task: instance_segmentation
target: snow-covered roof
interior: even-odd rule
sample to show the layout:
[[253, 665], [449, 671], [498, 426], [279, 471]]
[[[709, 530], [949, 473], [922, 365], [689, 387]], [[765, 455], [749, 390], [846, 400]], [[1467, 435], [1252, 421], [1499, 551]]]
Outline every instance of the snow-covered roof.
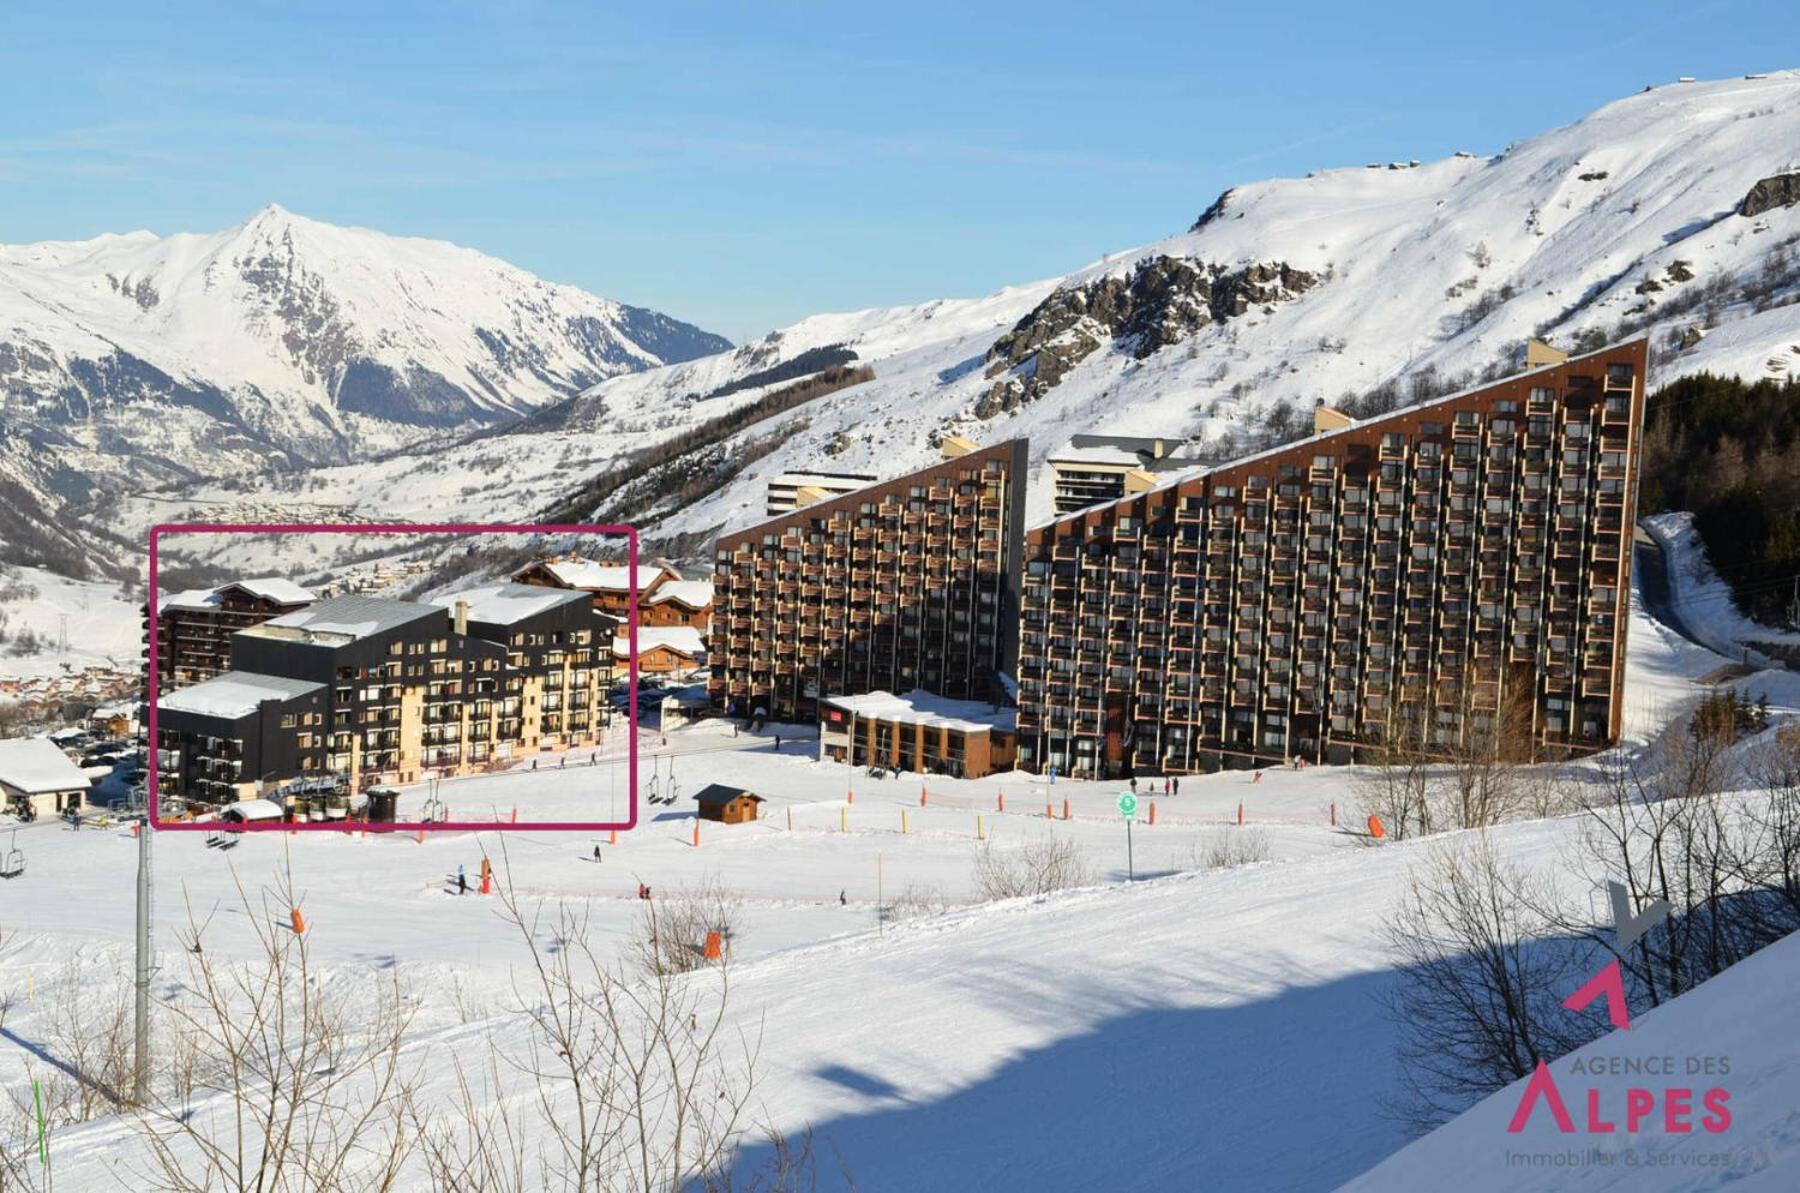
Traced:
[[273, 800], [257, 798], [237, 801], [223, 808], [220, 813], [222, 818], [233, 818], [245, 821], [256, 821], [282, 818], [285, 814], [284, 808]]
[[914, 689], [902, 695], [879, 690], [860, 695], [827, 697], [825, 703], [853, 712], [856, 716], [885, 721], [974, 732], [996, 729], [1011, 731], [1015, 724], [1016, 710], [1009, 708], [997, 709], [988, 702], [950, 699], [922, 689]]
[[316, 596], [312, 591], [279, 577], [261, 577], [238, 581], [225, 587], [240, 587], [257, 595], [282, 603], [301, 603], [313, 601]]
[[[637, 632], [637, 643], [640, 654], [661, 647], [665, 647], [689, 657], [698, 657], [705, 652], [703, 639], [698, 630], [692, 627], [681, 626], [669, 627], [640, 627]], [[629, 658], [629, 638], [616, 635], [613, 642], [613, 655], [618, 658]]]
[[[593, 591], [625, 592], [632, 570], [630, 565], [608, 564], [585, 560], [567, 559], [563, 560], [546, 560], [532, 566], [541, 566], [561, 583], [571, 588]], [[655, 583], [667, 569], [657, 565], [638, 565], [636, 569], [637, 590], [641, 593]]]
[[0, 739], [0, 785], [26, 795], [46, 794], [69, 791], [85, 791], [89, 786], [88, 778], [55, 743], [46, 738]]
[[426, 617], [443, 616], [444, 611], [438, 606], [383, 598], [353, 595], [331, 598], [238, 632], [245, 634], [268, 637], [289, 637], [298, 632], [302, 637], [351, 641], [408, 624]]
[[709, 607], [713, 601], [714, 589], [712, 580], [670, 580], [659, 586], [648, 599], [649, 604], [659, 604], [672, 600], [676, 600], [696, 610]]
[[728, 804], [737, 798], [747, 798], [756, 802], [765, 802], [763, 798], [746, 789], [724, 784], [712, 783], [701, 789], [694, 797], [696, 801], [704, 805], [715, 806]]
[[457, 602], [466, 601], [469, 606], [469, 618], [473, 621], [502, 625], [508, 625], [561, 605], [589, 600], [585, 592], [500, 581], [430, 598], [431, 603], [453, 611]]
[[235, 719], [253, 713], [261, 703], [271, 700], [287, 700], [323, 690], [324, 685], [316, 682], [250, 672], [228, 671], [208, 680], [159, 696], [158, 709], [164, 711], [178, 711], [229, 719]]
[[795, 471], [782, 473], [772, 477], [768, 483], [773, 486], [814, 487], [833, 489], [857, 488], [875, 483], [878, 478], [871, 474], [845, 474]]
[[190, 589], [169, 595], [159, 602], [158, 609], [207, 610], [222, 604], [222, 593], [228, 588], [237, 588], [280, 604], [306, 604], [316, 599], [316, 593], [281, 577], [260, 577], [236, 581], [210, 589]]

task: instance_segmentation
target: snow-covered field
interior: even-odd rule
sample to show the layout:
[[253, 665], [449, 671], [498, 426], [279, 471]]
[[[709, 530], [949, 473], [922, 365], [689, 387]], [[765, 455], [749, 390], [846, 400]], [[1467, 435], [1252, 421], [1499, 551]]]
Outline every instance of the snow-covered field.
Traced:
[[[763, 1037], [755, 1121], [788, 1130], [809, 1126], [864, 1190], [1025, 1190], [1332, 1187], [1391, 1157], [1405, 1179], [1369, 1176], [1369, 1188], [1440, 1188], [1445, 1164], [1485, 1164], [1475, 1143], [1416, 1145], [1378, 1106], [1395, 1085], [1394, 1032], [1378, 998], [1396, 980], [1380, 924], [1431, 841], [1367, 848], [1353, 829], [1351, 773], [1326, 768], [1190, 778], [1131, 829], [1136, 883], [1125, 882], [1126, 844], [1115, 784], [1048, 783], [1022, 774], [958, 783], [918, 777], [875, 779], [815, 759], [816, 742], [787, 733], [781, 745], [713, 723], [645, 739], [644, 781], [682, 798], [646, 808], [641, 827], [618, 838], [527, 832], [430, 836], [253, 835], [223, 854], [192, 834], [156, 838], [158, 997], [170, 997], [185, 962], [175, 942], [192, 914], [210, 957], [249, 958], [256, 950], [235, 891], [290, 871], [326, 981], [356, 982], [378, 972], [398, 976], [418, 1003], [406, 1058], [420, 1067], [426, 1100], [452, 1095], [451, 1059], [478, 1037], [516, 1055], [526, 1044], [513, 980], [527, 953], [490, 898], [450, 891], [458, 865], [474, 875], [485, 850], [526, 907], [586, 906], [602, 953], [625, 941], [640, 916], [639, 881], [665, 899], [712, 878], [743, 897], [734, 936], [731, 1020]], [[0, 1041], [0, 1085], [16, 1088], [69, 1000], [99, 1016], [129, 971], [134, 845], [129, 833], [39, 824], [17, 833], [29, 872], [0, 889], [0, 996], [12, 1000]], [[622, 741], [604, 758], [443, 784], [437, 793], [456, 816], [612, 818], [625, 801]], [[1724, 1033], [1709, 1048], [1735, 1051], [1750, 1073], [1739, 1088], [1744, 1173], [1764, 1176], [1793, 1161], [1794, 1068]], [[1091, 886], [1039, 899], [980, 903], [973, 875], [980, 831], [1001, 851], [1050, 834], [1075, 843], [1092, 872]], [[1637, 613], [1631, 628], [1632, 733], [1642, 739], [1720, 660]], [[133, 1145], [109, 1119], [52, 1134], [58, 1188], [106, 1188]], [[691, 794], [713, 780], [747, 786], [769, 799], [757, 825], [705, 824], [694, 846]], [[1510, 824], [1496, 834], [1510, 860], [1534, 869], [1555, 868], [1577, 827], [1570, 819]], [[1266, 841], [1267, 860], [1229, 869], [1205, 864], [1210, 843], [1251, 834]], [[881, 924], [876, 906], [926, 894], [942, 911]], [[1759, 676], [1782, 711], [1800, 708], [1794, 676]], [[835, 1160], [822, 1170], [823, 1188], [841, 1188]], [[1509, 1188], [1503, 1167], [1483, 1178]]]
[[[119, 586], [109, 582], [72, 580], [40, 568], [16, 567], [0, 577], [0, 615], [4, 615], [5, 642], [0, 644], [0, 678], [46, 676], [95, 664], [128, 668], [137, 663], [142, 647], [141, 609], [123, 596]], [[20, 653], [12, 652], [23, 634], [38, 645]]]

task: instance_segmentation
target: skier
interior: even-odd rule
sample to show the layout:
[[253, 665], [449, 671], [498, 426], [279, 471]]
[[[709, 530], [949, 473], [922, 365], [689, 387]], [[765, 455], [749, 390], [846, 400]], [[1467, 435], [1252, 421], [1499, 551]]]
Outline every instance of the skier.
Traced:
[[840, 889], [840, 906], [847, 906], [847, 899], [845, 890]]
[[466, 875], [463, 864], [459, 863], [457, 873], [457, 884], [459, 896], [466, 895], [468, 888], [468, 884]]
[[593, 859], [597, 862], [601, 861], [602, 859], [601, 847], [596, 843], [593, 848]]
[[779, 734], [775, 734], [773, 739], [774, 747], [774, 751], [778, 753], [781, 745], [781, 740]]
[[1135, 794], [1137, 789], [1137, 782], [1134, 776], [1129, 781], [1129, 788], [1132, 793]]
[[1261, 783], [1263, 776], [1263, 771], [1259, 769], [1253, 773], [1252, 784], [1255, 785]]
[[1179, 778], [1177, 776], [1171, 780], [1171, 795], [1178, 795], [1179, 791]]
[[538, 769], [538, 759], [534, 758], [530, 769], [534, 772]]

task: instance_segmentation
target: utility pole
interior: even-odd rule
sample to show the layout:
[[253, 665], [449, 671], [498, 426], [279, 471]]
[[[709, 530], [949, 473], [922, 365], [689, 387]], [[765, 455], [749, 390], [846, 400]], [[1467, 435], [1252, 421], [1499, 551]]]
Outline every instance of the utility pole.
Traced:
[[136, 946], [133, 1105], [141, 1107], [147, 1103], [150, 1065], [149, 1022], [149, 995], [151, 968], [152, 837], [154, 832], [148, 802], [156, 796], [154, 790], [147, 794], [146, 815], [139, 832], [136, 914]]

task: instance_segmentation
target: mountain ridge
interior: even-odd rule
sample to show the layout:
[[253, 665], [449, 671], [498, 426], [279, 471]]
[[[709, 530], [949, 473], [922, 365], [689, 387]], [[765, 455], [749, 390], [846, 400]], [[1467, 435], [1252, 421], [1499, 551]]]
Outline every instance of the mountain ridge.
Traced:
[[[222, 233], [110, 233], [88, 240], [0, 246], [0, 415], [13, 427], [61, 436], [56, 461], [35, 458], [16, 440], [0, 450], [0, 471], [35, 498], [23, 518], [42, 523], [100, 508], [122, 488], [352, 461], [474, 428], [508, 423], [614, 375], [686, 360], [730, 347], [729, 341], [666, 315], [544, 280], [491, 256], [452, 243], [328, 225], [270, 204]], [[93, 479], [92, 493], [58, 491], [54, 473], [70, 469]]]

